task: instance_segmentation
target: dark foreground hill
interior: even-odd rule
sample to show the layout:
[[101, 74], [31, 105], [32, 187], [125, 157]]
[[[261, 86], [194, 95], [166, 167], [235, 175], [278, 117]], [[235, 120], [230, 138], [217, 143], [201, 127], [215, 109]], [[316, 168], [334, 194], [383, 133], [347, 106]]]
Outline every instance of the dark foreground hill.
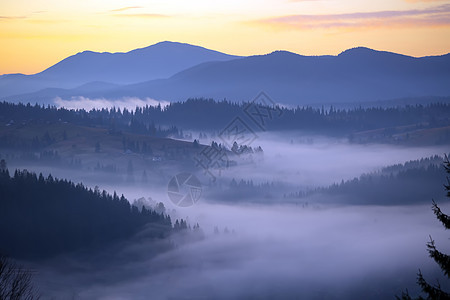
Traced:
[[149, 238], [161, 239], [169, 235], [172, 230], [170, 217], [144, 208], [140, 211], [136, 206], [131, 206], [125, 197], [116, 195], [110, 195], [103, 191], [89, 189], [80, 184], [75, 184], [71, 181], [54, 179], [50, 174], [47, 178], [25, 171], [15, 171], [14, 176], [10, 176], [7, 170], [3, 169], [0, 173], [0, 253], [19, 258], [42, 258], [86, 248], [95, 248], [104, 247], [112, 243], [129, 238], [146, 226], [151, 226], [152, 230], [147, 233]]

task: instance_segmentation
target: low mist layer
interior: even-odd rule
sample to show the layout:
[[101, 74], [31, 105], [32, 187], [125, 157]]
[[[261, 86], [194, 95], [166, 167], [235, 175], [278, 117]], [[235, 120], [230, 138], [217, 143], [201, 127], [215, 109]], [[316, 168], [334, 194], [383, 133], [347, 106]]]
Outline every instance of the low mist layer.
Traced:
[[[144, 243], [124, 246], [115, 264], [97, 268], [95, 263], [80, 266], [77, 262], [64, 261], [71, 271], [69, 276], [58, 272], [62, 267], [45, 268], [40, 279], [44, 288], [50, 286], [59, 299], [67, 299], [73, 296], [77, 299], [210, 299], [299, 299], [390, 299], [406, 288], [415, 293], [415, 275], [419, 267], [429, 279], [440, 278], [439, 270], [427, 256], [425, 245], [431, 234], [439, 246], [446, 242], [446, 235], [434, 217], [429, 206], [399, 207], [384, 207], [302, 208], [294, 206], [231, 206], [202, 204], [185, 210], [191, 221], [200, 221], [207, 236], [203, 241], [180, 245], [174, 250], [153, 258], [150, 254], [152, 245]], [[60, 266], [61, 259], [52, 263]], [[212, 233], [217, 225], [219, 233]]]

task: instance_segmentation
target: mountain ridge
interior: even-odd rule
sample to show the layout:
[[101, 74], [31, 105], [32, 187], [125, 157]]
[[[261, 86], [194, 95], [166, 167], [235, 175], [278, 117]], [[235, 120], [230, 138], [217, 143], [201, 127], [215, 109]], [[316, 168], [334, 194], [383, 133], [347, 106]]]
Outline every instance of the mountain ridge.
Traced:
[[182, 70], [206, 61], [218, 61], [232, 59], [239, 57], [192, 45], [166, 41], [145, 47], [131, 50], [127, 52], [119, 52], [115, 53], [105, 52], [101, 53], [88, 50], [70, 56], [38, 73], [30, 75], [20, 74], [5, 74], [0, 77], [0, 97], [33, 92], [49, 87], [66, 88], [71, 88], [94, 81], [101, 81], [116, 84], [128, 84], [161, 78], [166, 78]]
[[[219, 99], [227, 98], [236, 101], [249, 101], [262, 90], [272, 96], [275, 102], [288, 105], [295, 105], [309, 103], [330, 103], [379, 101], [405, 97], [450, 96], [450, 54], [418, 58], [386, 51], [379, 51], [364, 47], [355, 47], [344, 51], [337, 55], [306, 56], [283, 50], [275, 51], [267, 54], [244, 57], [224, 56], [222, 60], [207, 60], [190, 66], [163, 78], [138, 81], [122, 84], [116, 84], [107, 80], [94, 80], [82, 83], [72, 87], [58, 86], [52, 89], [40, 89], [36, 92], [2, 98], [11, 102], [36, 100], [48, 102], [57, 97], [69, 98], [74, 97], [117, 99], [123, 97], [140, 97], [171, 101], [182, 101], [189, 98], [200, 97]], [[150, 47], [158, 47], [166, 45], [175, 46], [174, 52], [183, 53], [185, 49], [217, 52], [197, 46], [170, 42], [162, 42], [145, 48], [136, 49], [126, 53], [110, 55], [125, 55], [133, 51], [145, 51]], [[81, 87], [90, 82], [87, 89]]]
[[424, 58], [447, 56], [450, 55], [450, 52], [442, 54], [421, 56], [413, 56], [405, 54], [393, 52], [385, 50], [378, 50], [363, 46], [356, 46], [342, 51], [336, 55], [329, 54], [321, 55], [305, 55], [291, 51], [287, 50], [275, 50], [271, 52], [264, 54], [257, 54], [246, 56], [242, 56], [227, 54], [226, 53], [200, 46], [187, 43], [168, 41], [162, 41], [155, 44], [122, 52], [113, 52], [105, 51], [101, 52], [90, 50], [86, 50], [78, 52], [65, 58], [51, 66], [48, 67], [41, 71], [32, 74], [16, 73], [10, 73], [0, 74], [0, 78], [8, 76], [31, 76], [36, 75], [42, 73], [69, 58], [84, 54], [103, 54], [107, 55], [126, 54], [133, 53], [150, 48], [150, 47], [168, 44], [180, 45], [184, 45], [219, 53], [239, 58], [255, 56], [263, 56], [271, 54], [280, 52], [284, 53], [288, 53], [296, 55], [303, 57], [331, 57], [340, 56], [354, 51], [365, 50], [382, 53], [393, 54], [400, 56], [419, 59]]

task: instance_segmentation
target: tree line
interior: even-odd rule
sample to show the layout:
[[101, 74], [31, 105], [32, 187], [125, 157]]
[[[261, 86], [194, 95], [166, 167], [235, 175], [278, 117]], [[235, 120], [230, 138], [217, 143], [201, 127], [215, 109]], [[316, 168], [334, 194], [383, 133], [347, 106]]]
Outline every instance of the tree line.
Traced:
[[7, 169], [1, 169], [0, 174], [0, 237], [0, 253], [14, 257], [35, 258], [49, 257], [61, 253], [73, 251], [83, 248], [91, 248], [102, 247], [118, 240], [128, 238], [146, 226], [151, 224], [153, 229], [150, 238], [162, 239], [168, 236], [173, 229], [170, 216], [158, 213], [154, 210], [132, 206], [123, 195], [119, 197], [116, 193], [112, 195], [97, 188], [93, 189], [66, 180], [53, 178], [51, 174], [47, 177], [26, 171], [16, 170], [11, 177]]
[[[29, 104], [16, 104], [5, 102], [0, 103], [0, 121], [8, 125], [12, 120], [15, 124], [23, 122], [67, 122], [85, 126], [100, 126], [108, 129], [111, 134], [119, 133], [123, 131], [145, 134], [161, 137], [173, 136], [184, 137], [183, 130], [214, 130], [218, 132], [224, 129], [234, 118], [239, 117], [254, 131], [262, 130], [301, 130], [331, 135], [346, 135], [356, 132], [385, 128], [385, 135], [391, 135], [396, 132], [396, 127], [410, 125], [415, 125], [417, 129], [445, 127], [450, 125], [450, 103], [435, 103], [424, 105], [411, 105], [392, 107], [379, 107], [339, 109], [332, 107], [326, 108], [318, 108], [299, 106], [292, 108], [276, 106], [277, 114], [269, 111], [275, 107], [265, 106], [259, 106], [253, 103], [236, 103], [225, 100], [219, 101], [202, 98], [196, 98], [180, 102], [175, 102], [163, 107], [161, 105], [153, 106], [137, 107], [133, 110], [115, 108], [107, 109], [77, 110]], [[244, 111], [250, 106], [259, 108], [260, 114], [253, 118], [265, 118], [263, 129], [254, 126], [251, 119]]]
[[362, 175], [346, 181], [343, 180], [339, 183], [335, 183], [330, 186], [317, 188], [307, 191], [302, 191], [286, 194], [284, 198], [290, 198], [305, 199], [309, 197], [315, 196], [322, 201], [358, 204], [395, 205], [405, 205], [419, 203], [423, 203], [428, 200], [430, 196], [438, 199], [442, 197], [439, 191], [441, 186], [439, 180], [445, 173], [445, 169], [442, 163], [444, 158], [437, 156], [428, 158], [424, 158], [420, 160], [411, 161], [404, 164], [399, 164], [383, 168], [381, 171]]

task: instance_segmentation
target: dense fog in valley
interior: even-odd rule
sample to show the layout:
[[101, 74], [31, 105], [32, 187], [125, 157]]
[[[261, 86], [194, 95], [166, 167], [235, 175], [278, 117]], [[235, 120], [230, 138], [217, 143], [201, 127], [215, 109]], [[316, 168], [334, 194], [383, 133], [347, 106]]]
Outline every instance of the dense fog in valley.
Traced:
[[[301, 208], [294, 206], [272, 206], [210, 205], [203, 203], [187, 211], [191, 221], [198, 220], [204, 227], [206, 236], [204, 240], [181, 245], [166, 253], [152, 256], [152, 243], [131, 243], [123, 246], [113, 254], [110, 248], [105, 255], [113, 255], [116, 262], [112, 265], [107, 262], [99, 263], [100, 267], [87, 263], [82, 264], [69, 258], [62, 257], [46, 263], [49, 267], [39, 276], [45, 289], [51, 286], [58, 298], [70, 297], [109, 299], [113, 293], [115, 299], [131, 298], [138, 299], [181, 299], [276, 298], [296, 299], [300, 296], [310, 298], [351, 299], [372, 299], [389, 298], [394, 294], [402, 293], [398, 286], [407, 288], [412, 292], [416, 291], [414, 274], [420, 269], [429, 278], [442, 278], [438, 267], [431, 264], [423, 247], [430, 233], [440, 244], [445, 244], [447, 237], [429, 210], [429, 205], [387, 208], [383, 207]], [[220, 233], [213, 234], [211, 228], [218, 225]], [[67, 275], [65, 268], [71, 271]], [[224, 233], [226, 227], [230, 232]]]
[[[338, 55], [303, 56], [283, 50], [255, 56], [235, 56], [187, 44], [165, 42], [123, 53], [80, 52], [39, 73], [30, 75], [14, 74], [0, 75], [0, 300], [68, 299], [395, 299], [450, 299], [448, 232], [450, 228], [450, 139], [449, 56], [412, 57], [360, 47], [344, 51]], [[133, 7], [111, 10], [114, 14], [142, 7]], [[163, 15], [139, 14], [143, 17], [159, 18]]]
[[[128, 240], [106, 248], [92, 257], [83, 252], [63, 254], [45, 261], [30, 263], [39, 271], [35, 277], [45, 299], [112, 299], [149, 299], [188, 299], [273, 298], [296, 299], [303, 297], [311, 299], [380, 299], [401, 293], [405, 287], [411, 292], [417, 291], [414, 275], [419, 268], [430, 278], [441, 278], [440, 269], [429, 260], [424, 245], [430, 236], [442, 243], [446, 243], [446, 235], [430, 209], [431, 197], [426, 197], [414, 204], [396, 205], [366, 205], [363, 197], [357, 205], [327, 201], [326, 195], [313, 195], [299, 199], [282, 197], [288, 191], [310, 190], [317, 187], [324, 187], [365, 174], [380, 172], [384, 167], [444, 154], [447, 148], [443, 146], [423, 146], [411, 147], [378, 144], [354, 145], [345, 140], [291, 132], [287, 133], [262, 133], [254, 143], [264, 149], [264, 156], [244, 159], [244, 163], [223, 169], [213, 185], [200, 167], [191, 166], [188, 170], [199, 177], [202, 184], [202, 195], [195, 205], [188, 207], [179, 207], [170, 201], [167, 192], [169, 179], [184, 169], [175, 167], [147, 169], [148, 182], [141, 182], [142, 165], [135, 164], [136, 181], [128, 182], [124, 170], [119, 176], [83, 170], [72, 170], [41, 165], [30, 166], [20, 161], [10, 163], [8, 167], [31, 171], [83, 183], [89, 187], [124, 194], [129, 201], [140, 199], [151, 208], [161, 201], [172, 220], [182, 218], [191, 225], [200, 224], [204, 238], [192, 240], [180, 234], [169, 238], [173, 248], [161, 253], [155, 250], [155, 242], [138, 238], [142, 233], [137, 233]], [[256, 200], [257, 196], [226, 192], [233, 178], [238, 181], [242, 179], [257, 183], [274, 182], [272, 198]], [[450, 207], [442, 201], [445, 193], [438, 191], [443, 210]], [[218, 199], [214, 197], [219, 193], [226, 193]]]
[[[239, 158], [229, 156], [229, 162], [240, 158], [242, 163], [223, 167], [219, 170], [213, 170], [212, 174], [217, 176], [221, 184], [228, 185], [232, 179], [239, 180], [251, 180], [256, 183], [273, 182], [287, 185], [294, 188], [305, 189], [329, 185], [354, 178], [366, 173], [376, 172], [387, 166], [404, 163], [437, 155], [442, 157], [448, 150], [448, 146], [418, 146], [408, 147], [400, 145], [370, 144], [350, 144], [347, 140], [308, 135], [301, 132], [292, 132], [288, 133], [263, 133], [253, 142], [252, 146], [260, 146], [264, 151], [264, 155], [243, 155]], [[157, 178], [162, 183], [166, 183], [179, 172], [186, 171], [195, 173], [201, 180], [203, 185], [209, 185], [212, 177], [204, 172], [201, 166], [195, 166], [194, 162], [187, 167], [173, 166], [153, 168], [138, 164], [143, 161], [140, 156], [130, 154], [124, 158], [124, 162], [137, 158], [137, 162], [133, 166], [133, 174], [134, 182], [127, 182], [126, 165], [116, 174], [100, 173], [93, 170], [75, 170], [60, 168], [56, 166], [40, 165], [31, 166], [23, 161], [13, 161], [9, 164], [11, 169], [27, 169], [35, 172], [54, 175], [60, 178], [67, 178], [75, 182], [81, 182], [93, 188], [97, 185], [111, 193], [115, 190], [126, 195], [131, 199], [150, 196], [154, 193], [160, 193], [158, 201], [168, 201], [166, 193], [167, 187], [150, 181], [143, 183], [141, 173], [145, 170], [148, 176], [154, 175], [158, 176], [162, 174], [163, 178]], [[94, 166], [98, 158], [92, 155], [85, 158], [92, 161]], [[207, 139], [199, 141], [206, 144], [214, 140]], [[119, 180], [111, 185], [111, 180]]]

